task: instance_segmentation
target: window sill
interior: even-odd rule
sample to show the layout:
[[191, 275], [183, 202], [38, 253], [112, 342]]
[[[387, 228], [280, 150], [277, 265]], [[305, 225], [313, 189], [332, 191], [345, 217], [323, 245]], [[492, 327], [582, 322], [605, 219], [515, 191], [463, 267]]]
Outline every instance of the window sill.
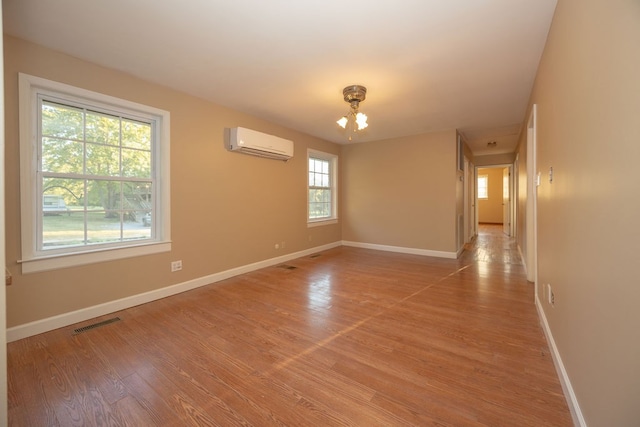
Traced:
[[334, 218], [330, 218], [332, 219], [323, 219], [308, 221], [307, 226], [309, 228], [327, 225], [337, 224], [338, 220]]
[[163, 252], [167, 252], [171, 250], [171, 242], [161, 242], [157, 243], [145, 244], [123, 248], [101, 249], [89, 252], [76, 253], [60, 255], [55, 255], [26, 259], [18, 261], [22, 266], [22, 273], [24, 274], [66, 268], [101, 262], [109, 261], [159, 253]]

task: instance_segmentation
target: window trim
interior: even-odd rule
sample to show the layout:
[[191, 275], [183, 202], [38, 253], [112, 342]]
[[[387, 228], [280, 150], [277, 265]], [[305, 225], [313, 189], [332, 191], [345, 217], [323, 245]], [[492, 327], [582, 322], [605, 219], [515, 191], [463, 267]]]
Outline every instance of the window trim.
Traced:
[[[307, 172], [306, 176], [307, 200], [307, 226], [308, 228], [338, 223], [338, 209], [337, 205], [338, 197], [338, 156], [336, 155], [312, 149], [307, 149]], [[330, 176], [332, 197], [331, 202], [331, 217], [312, 219], [309, 218], [309, 158], [316, 158], [322, 160], [329, 161], [330, 165]]]
[[[164, 252], [171, 250], [170, 201], [170, 112], [163, 110], [65, 84], [26, 74], [19, 72], [19, 113], [20, 149], [21, 231], [22, 259], [17, 261], [22, 264], [22, 273], [28, 273], [56, 269]], [[38, 96], [42, 94], [71, 102], [78, 102], [116, 111], [127, 110], [138, 113], [142, 116], [154, 118], [159, 137], [152, 152], [160, 155], [153, 172], [160, 200], [154, 202], [154, 230], [151, 239], [121, 244], [107, 245], [103, 247], [77, 247], [63, 253], [45, 253], [38, 251], [37, 242], [37, 178], [35, 172], [38, 165], [38, 119]]]

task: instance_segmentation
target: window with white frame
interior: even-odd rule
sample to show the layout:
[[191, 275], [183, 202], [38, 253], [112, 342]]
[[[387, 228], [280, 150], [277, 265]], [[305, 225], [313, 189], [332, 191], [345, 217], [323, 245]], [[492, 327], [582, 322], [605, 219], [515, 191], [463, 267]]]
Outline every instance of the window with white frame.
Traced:
[[308, 153], [308, 221], [309, 225], [327, 224], [327, 221], [333, 222], [337, 222], [337, 156], [319, 151], [309, 150]]
[[478, 199], [488, 199], [488, 175], [478, 175]]
[[169, 175], [169, 112], [20, 73], [21, 188], [23, 272], [45, 270], [170, 250]]

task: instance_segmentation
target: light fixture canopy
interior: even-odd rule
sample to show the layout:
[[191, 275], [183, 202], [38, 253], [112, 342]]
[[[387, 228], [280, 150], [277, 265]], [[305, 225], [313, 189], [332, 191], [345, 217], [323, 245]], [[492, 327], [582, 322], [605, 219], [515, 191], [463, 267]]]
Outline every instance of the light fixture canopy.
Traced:
[[346, 129], [348, 124], [350, 124], [349, 133], [349, 140], [351, 140], [356, 131], [363, 130], [368, 126], [367, 117], [364, 113], [359, 112], [359, 103], [365, 100], [367, 91], [366, 87], [359, 85], [352, 85], [344, 88], [343, 91], [344, 100], [350, 104], [350, 111], [344, 116], [337, 121], [338, 125]]

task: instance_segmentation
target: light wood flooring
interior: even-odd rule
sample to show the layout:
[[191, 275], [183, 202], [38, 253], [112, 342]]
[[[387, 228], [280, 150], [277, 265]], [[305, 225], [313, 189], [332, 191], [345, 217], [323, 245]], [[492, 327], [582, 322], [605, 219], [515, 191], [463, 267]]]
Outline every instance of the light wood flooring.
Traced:
[[[482, 226], [480, 235], [458, 261], [343, 247], [288, 262], [288, 266], [266, 268], [199, 289], [19, 341], [8, 345], [9, 424], [16, 426], [436, 426], [571, 426], [572, 422], [533, 303], [533, 285], [527, 282], [512, 239], [504, 237], [499, 226]], [[74, 335], [74, 329], [116, 316], [122, 320]]]

